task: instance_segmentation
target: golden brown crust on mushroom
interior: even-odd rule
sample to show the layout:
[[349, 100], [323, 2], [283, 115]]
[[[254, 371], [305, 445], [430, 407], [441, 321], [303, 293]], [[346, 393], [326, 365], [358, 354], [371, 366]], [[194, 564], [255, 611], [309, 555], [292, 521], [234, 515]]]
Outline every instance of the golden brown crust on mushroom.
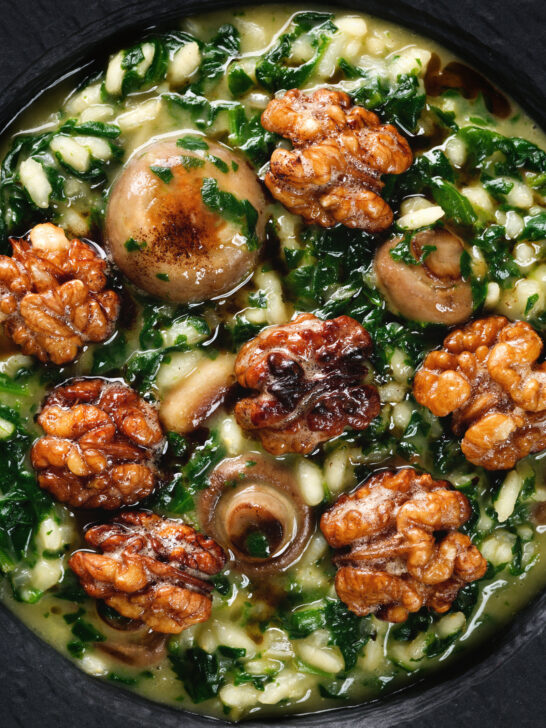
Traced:
[[294, 149], [289, 151], [278, 147], [273, 153], [265, 182], [272, 195], [292, 212], [301, 215], [307, 223], [315, 223], [328, 228], [338, 223], [374, 232], [386, 229], [393, 222], [392, 210], [379, 194], [383, 186], [380, 175], [402, 173], [412, 164], [412, 153], [407, 142], [392, 125], [382, 125], [377, 115], [360, 106], [352, 106], [349, 95], [339, 91], [320, 89], [311, 94], [305, 94], [293, 88], [281, 98], [271, 100], [262, 115], [262, 124], [267, 130], [275, 132], [291, 140]]
[[164, 441], [156, 410], [126, 385], [97, 378], [77, 380], [54, 389], [47, 399], [37, 420], [47, 434], [35, 442], [31, 451], [32, 465], [38, 472], [38, 483], [58, 500], [77, 507], [112, 509], [135, 503], [151, 493], [156, 483], [155, 459], [162, 447]]
[[425, 405], [437, 416], [452, 414], [453, 431], [459, 436], [464, 435], [460, 445], [468, 461], [491, 470], [512, 468], [519, 459], [533, 452], [538, 452], [546, 448], [546, 363], [537, 364], [543, 348], [542, 340], [530, 325], [522, 321], [511, 323], [503, 316], [492, 316], [472, 323], [451, 333], [444, 341], [444, 348], [430, 353], [417, 373], [414, 382], [414, 395], [419, 403]]
[[[462, 586], [483, 576], [488, 564], [467, 536], [455, 530], [465, 523], [471, 515], [471, 509], [466, 496], [455, 490], [445, 481], [436, 481], [428, 474], [419, 474], [411, 467], [396, 472], [386, 471], [373, 476], [350, 495], [342, 495], [322, 517], [320, 527], [331, 547], [341, 549], [333, 559], [339, 567], [336, 577], [336, 589], [339, 597], [355, 613], [362, 616], [373, 613], [383, 619], [395, 622], [404, 621], [410, 613], [427, 606], [439, 612], [447, 611]], [[439, 531], [448, 532], [440, 538], [434, 535]]]
[[89, 596], [103, 600], [125, 617], [140, 620], [158, 632], [176, 634], [190, 626], [208, 620], [211, 610], [210, 585], [206, 578], [219, 572], [225, 564], [225, 555], [216, 542], [183, 523], [141, 511], [124, 511], [111, 523], [90, 528], [84, 536], [88, 545], [101, 550], [102, 554], [79, 551], [70, 558], [69, 565], [80, 579], [82, 586]]
[[236, 420], [245, 429], [256, 432], [266, 450], [276, 455], [288, 452], [309, 453], [320, 443], [341, 434], [346, 427], [364, 430], [379, 412], [380, 404], [377, 390], [372, 386], [361, 383], [367, 371], [364, 362], [371, 352], [372, 342], [368, 332], [356, 321], [347, 316], [341, 316], [324, 322], [311, 314], [301, 314], [291, 323], [268, 328], [242, 347], [235, 364], [235, 374], [241, 386], [259, 391], [258, 395], [240, 400], [235, 407]]
[[[203, 138], [207, 151], [182, 149], [174, 140], [161, 140], [148, 145], [130, 160], [114, 184], [108, 203], [105, 234], [109, 249], [116, 264], [136, 285], [154, 296], [183, 303], [207, 300], [233, 289], [248, 275], [257, 262], [260, 246], [265, 237], [266, 200], [258, 179], [249, 164], [236, 153], [224, 146]], [[257, 212], [255, 248], [247, 244], [240, 224], [205, 205], [202, 193], [205, 180], [214, 180], [222, 192], [233, 194], [239, 201], [247, 200]], [[152, 171], [156, 167], [168, 169], [171, 177], [166, 183]], [[227, 171], [220, 171], [214, 162], [215, 158]], [[132, 239], [133, 245], [126, 245]]]
[[[378, 286], [384, 294], [393, 310], [412, 320], [451, 325], [466, 321], [472, 315], [473, 305], [471, 285], [462, 279], [460, 265], [460, 258], [464, 248], [461, 240], [447, 229], [438, 228], [420, 232], [413, 236], [410, 245], [416, 264], [412, 266], [392, 258], [391, 253], [402, 238], [398, 237], [387, 241], [376, 252], [374, 265]], [[435, 247], [433, 251], [424, 257], [425, 246]]]
[[118, 295], [113, 290], [106, 290], [106, 263], [91, 246], [77, 239], [69, 241], [61, 229], [48, 222], [32, 228], [28, 239], [11, 239], [12, 257], [0, 256], [0, 313], [6, 333], [26, 354], [35, 356], [42, 362], [51, 361], [56, 364], [64, 364], [74, 360], [80, 348], [87, 342], [102, 342], [112, 334], [119, 311], [120, 303]]

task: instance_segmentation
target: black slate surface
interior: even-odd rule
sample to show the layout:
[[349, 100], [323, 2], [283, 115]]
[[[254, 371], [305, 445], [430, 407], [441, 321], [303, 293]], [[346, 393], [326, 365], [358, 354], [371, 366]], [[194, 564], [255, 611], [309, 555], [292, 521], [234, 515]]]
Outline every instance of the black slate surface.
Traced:
[[[426, 693], [416, 694], [394, 709], [364, 715], [355, 712], [313, 718], [293, 719], [290, 725], [382, 728], [422, 726], [426, 728], [493, 727], [537, 728], [546, 725], [546, 633], [542, 628], [546, 611], [546, 598], [525, 622], [514, 628], [508, 644], [483, 666]], [[113, 728], [191, 726], [200, 724], [187, 717], [133, 698], [112, 687], [87, 678], [0, 609], [2, 644], [0, 651], [0, 728], [93, 728], [104, 725]], [[401, 3], [385, 0], [344, 3], [399, 18], [430, 31], [469, 59], [477, 62], [523, 102], [539, 122], [545, 123], [546, 63], [543, 40], [546, 33], [546, 2], [539, 0], [410, 0]], [[14, 110], [28, 99], [28, 83], [68, 55], [91, 49], [94, 37], [109, 38], [114, 45], [121, 32], [117, 29], [169, 13], [175, 14], [183, 7], [204, 7], [205, 2], [117, 0], [0, 0], [0, 120], [4, 123]], [[502, 634], [488, 646], [494, 650]]]

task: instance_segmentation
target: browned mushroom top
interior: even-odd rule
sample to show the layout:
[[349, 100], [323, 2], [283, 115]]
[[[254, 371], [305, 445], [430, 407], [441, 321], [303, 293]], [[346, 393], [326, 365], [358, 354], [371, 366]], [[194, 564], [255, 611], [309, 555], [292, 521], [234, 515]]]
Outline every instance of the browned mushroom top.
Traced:
[[248, 575], [258, 577], [284, 570], [297, 559], [305, 547], [311, 532], [311, 510], [301, 499], [296, 481], [289, 470], [257, 454], [223, 460], [212, 473], [209, 486], [201, 495], [198, 505], [198, 513], [200, 526], [232, 554], [236, 567]]
[[[161, 141], [149, 145], [129, 162], [115, 183], [109, 201], [106, 217], [106, 238], [111, 253], [117, 265], [134, 283], [154, 296], [180, 302], [202, 301], [227, 292], [239, 284], [255, 265], [265, 229], [265, 199], [256, 175], [245, 160], [227, 148], [204, 138], [200, 140], [203, 149], [186, 149], [173, 140]], [[256, 217], [254, 240], [244, 233], [247, 210]], [[225, 208], [226, 196], [242, 213], [228, 214]], [[208, 188], [212, 201], [205, 193]]]
[[473, 310], [471, 285], [461, 277], [460, 259], [464, 249], [462, 242], [455, 234], [443, 228], [423, 231], [414, 235], [409, 244], [410, 251], [416, 264], [409, 264], [398, 259], [393, 252], [402, 239], [396, 237], [384, 243], [378, 250], [375, 257], [374, 266], [378, 285], [393, 310], [412, 320], [450, 325], [467, 321]]

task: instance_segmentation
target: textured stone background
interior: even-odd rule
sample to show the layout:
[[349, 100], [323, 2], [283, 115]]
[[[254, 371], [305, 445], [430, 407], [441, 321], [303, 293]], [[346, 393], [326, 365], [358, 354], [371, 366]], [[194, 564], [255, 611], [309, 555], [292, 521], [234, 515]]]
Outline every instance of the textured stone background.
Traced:
[[[412, 728], [499, 727], [536, 728], [545, 725], [546, 699], [546, 631], [541, 631], [546, 615], [546, 596], [525, 621], [521, 620], [487, 646], [491, 649], [502, 648], [485, 664], [468, 665], [465, 676], [452, 676], [446, 683], [371, 712], [354, 711], [296, 719], [284, 724], [301, 727], [326, 726], [352, 728]], [[162, 727], [215, 725], [135, 699], [116, 688], [89, 679], [0, 609], [2, 644], [0, 651], [0, 727], [5, 728], [94, 728], [105, 724], [111, 728], [136, 728], [155, 724]], [[89, 54], [97, 38], [111, 45], [124, 41], [118, 27], [135, 26], [161, 16], [180, 14], [182, 8], [202, 8], [206, 3], [177, 0], [0, 0], [2, 22], [0, 26], [0, 119], [3, 124], [42, 86], [44, 76], [53, 69], [66, 69], [66, 55]], [[546, 25], [546, 2], [540, 0], [379, 0], [334, 4], [356, 6], [403, 20], [431, 32], [470, 60], [478, 61], [545, 125], [546, 63], [543, 42]]]

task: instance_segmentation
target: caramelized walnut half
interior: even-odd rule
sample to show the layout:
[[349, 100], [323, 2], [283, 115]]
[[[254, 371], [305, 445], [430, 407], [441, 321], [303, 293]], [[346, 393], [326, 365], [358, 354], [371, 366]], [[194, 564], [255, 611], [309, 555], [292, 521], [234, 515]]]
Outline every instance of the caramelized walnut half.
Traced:
[[455, 490], [445, 481], [434, 481], [429, 474], [419, 474], [411, 467], [396, 472], [386, 471], [373, 476], [350, 495], [342, 495], [322, 517], [320, 526], [325, 538], [332, 547], [340, 549], [333, 559], [339, 568], [335, 582], [338, 595], [350, 610], [361, 616], [375, 612], [379, 618], [394, 622], [403, 622], [410, 613], [427, 606], [441, 613], [448, 610], [461, 587], [485, 575], [487, 562], [467, 536], [455, 530], [465, 523], [471, 515], [471, 509], [466, 496]]
[[38, 483], [58, 500], [77, 507], [114, 509], [121, 506], [135, 503], [151, 493], [156, 483], [155, 458], [160, 454], [164, 441], [156, 410], [126, 385], [97, 378], [74, 380], [66, 385], [55, 388], [46, 400], [37, 421], [47, 434], [35, 442], [31, 451], [32, 465], [38, 472]]
[[69, 565], [79, 578], [82, 586], [89, 596], [103, 600], [125, 617], [140, 620], [158, 632], [176, 634], [194, 624], [205, 621], [209, 618], [211, 609], [210, 585], [207, 578], [219, 572], [225, 564], [225, 555], [218, 544], [186, 524], [141, 511], [124, 511], [109, 524], [94, 526], [87, 531], [85, 538], [88, 545], [101, 550], [102, 554], [78, 551], [70, 558]]
[[379, 396], [375, 387], [361, 383], [367, 370], [364, 362], [371, 352], [372, 342], [368, 332], [352, 318], [344, 315], [324, 322], [311, 314], [301, 314], [291, 323], [268, 328], [242, 347], [235, 364], [235, 374], [241, 386], [260, 391], [258, 395], [242, 399], [235, 405], [235, 413], [238, 423], [247, 430], [256, 431], [267, 451], [275, 455], [288, 452], [309, 453], [320, 443], [341, 434], [347, 426], [363, 431], [380, 410]]
[[42, 362], [51, 361], [56, 364], [64, 364], [75, 359], [80, 348], [87, 342], [100, 342], [106, 340], [113, 332], [120, 306], [119, 296], [113, 290], [106, 290], [106, 263], [91, 246], [77, 239], [69, 241], [61, 228], [47, 223], [34, 226], [27, 239], [11, 239], [12, 257], [0, 256], [0, 316], [6, 332], [25, 354], [36, 356]]
[[291, 140], [294, 149], [289, 151], [278, 147], [273, 153], [265, 182], [272, 195], [292, 212], [301, 215], [307, 223], [316, 223], [324, 227], [331, 227], [338, 223], [374, 232], [384, 230], [392, 223], [393, 215], [392, 210], [379, 194], [383, 186], [380, 175], [403, 173], [412, 163], [412, 153], [407, 142], [392, 125], [382, 125], [377, 115], [360, 106], [352, 106], [349, 95], [339, 91], [320, 89], [309, 95], [293, 88], [281, 98], [271, 100], [262, 115], [262, 125], [268, 130], [279, 134]]
[[414, 395], [418, 402], [426, 406], [437, 416], [452, 414], [453, 431], [459, 436], [464, 435], [461, 444], [462, 450], [469, 461], [490, 470], [512, 468], [519, 459], [533, 452], [538, 452], [546, 448], [546, 363], [536, 364], [543, 350], [542, 340], [530, 325], [524, 322], [511, 323], [503, 316], [493, 316], [474, 322], [452, 332], [444, 341], [444, 349], [429, 353], [414, 379]]

